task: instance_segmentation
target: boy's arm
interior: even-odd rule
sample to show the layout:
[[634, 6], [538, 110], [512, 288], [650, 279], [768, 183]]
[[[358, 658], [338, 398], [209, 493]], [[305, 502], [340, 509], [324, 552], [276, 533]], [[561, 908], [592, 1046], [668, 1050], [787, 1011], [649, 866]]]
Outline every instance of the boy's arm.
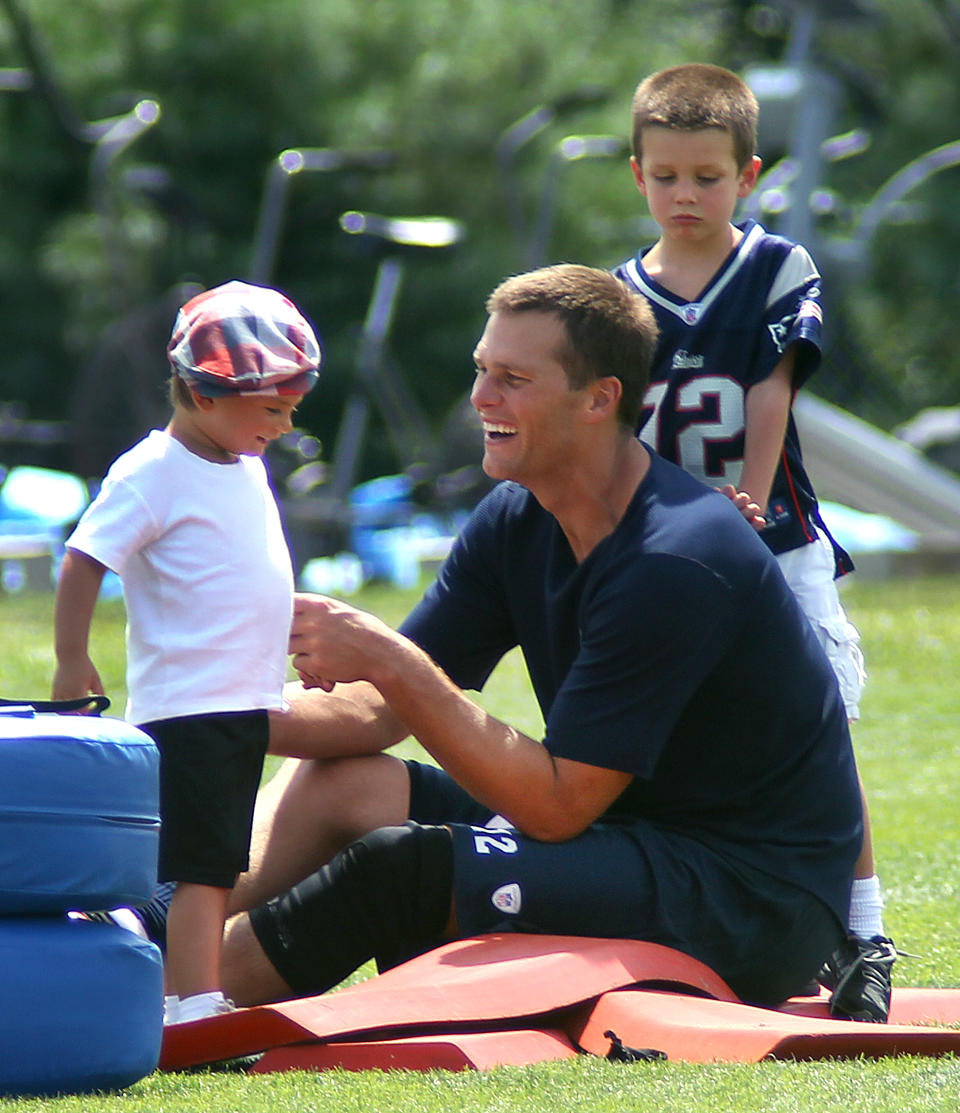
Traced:
[[102, 580], [106, 570], [104, 565], [83, 553], [68, 548], [65, 553], [59, 574], [55, 605], [54, 624], [55, 653], [57, 662], [52, 688], [52, 698], [65, 699], [93, 694], [104, 695], [104, 688], [96, 669], [88, 655], [88, 639], [94, 611]]
[[[738, 492], [746, 494], [761, 514], [765, 512], [773, 481], [782, 452], [793, 394], [794, 351], [789, 349], [768, 377], [750, 388], [746, 396], [745, 419], [745, 441], [743, 467]], [[756, 528], [762, 528], [764, 522], [755, 515], [752, 520]]]

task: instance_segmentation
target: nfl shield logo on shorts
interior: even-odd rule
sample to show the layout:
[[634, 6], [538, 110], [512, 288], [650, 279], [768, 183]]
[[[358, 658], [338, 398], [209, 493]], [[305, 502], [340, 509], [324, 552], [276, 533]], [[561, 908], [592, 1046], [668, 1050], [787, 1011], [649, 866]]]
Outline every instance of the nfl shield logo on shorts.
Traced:
[[518, 883], [510, 883], [500, 886], [492, 895], [491, 900], [494, 907], [504, 914], [515, 914], [519, 913], [522, 903], [521, 889]]

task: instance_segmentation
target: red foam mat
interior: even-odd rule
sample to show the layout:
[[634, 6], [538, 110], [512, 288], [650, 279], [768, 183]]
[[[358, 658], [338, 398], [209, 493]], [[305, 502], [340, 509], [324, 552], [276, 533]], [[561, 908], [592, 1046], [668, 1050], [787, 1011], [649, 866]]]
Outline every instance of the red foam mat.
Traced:
[[894, 989], [890, 1025], [866, 1024], [828, 1018], [826, 996], [793, 999], [776, 1010], [744, 1005], [707, 966], [667, 947], [632, 941], [506, 934], [459, 941], [437, 949], [367, 981], [333, 993], [247, 1009], [165, 1029], [159, 1068], [173, 1070], [263, 1052], [253, 1071], [266, 1072], [295, 1069], [477, 1069], [571, 1057], [578, 1049], [606, 1056], [611, 1042], [605, 1033], [612, 1030], [625, 1046], [661, 1050], [672, 1060], [749, 1062], [767, 1058], [873, 1057], [904, 1054], [931, 1055], [960, 1052], [960, 1025], [960, 989]]
[[612, 1042], [605, 1033], [612, 1032], [628, 1047], [652, 1048], [664, 1052], [669, 1060], [695, 1062], [754, 1062], [769, 1058], [813, 1059], [910, 1055], [937, 1056], [960, 1051], [960, 1029], [896, 1023], [882, 1025], [804, 1015], [660, 991], [622, 990], [605, 993], [595, 1004], [585, 1007], [580, 1020], [568, 1029], [575, 1042], [586, 1051], [605, 1056]]
[[388, 1038], [419, 1033], [440, 1025], [449, 1031], [469, 1031], [492, 1021], [500, 1027], [524, 1028], [529, 1025], [505, 1021], [522, 1021], [591, 1000], [609, 990], [639, 983], [667, 984], [735, 1002], [736, 996], [717, 975], [704, 964], [670, 948], [644, 942], [541, 935], [499, 934], [454, 942], [420, 956], [377, 977], [333, 993], [247, 1009], [165, 1029], [159, 1067], [170, 1070], [246, 1055], [289, 1044], [373, 1034]]
[[[894, 987], [892, 994], [889, 1020], [891, 1024], [918, 1025], [960, 1025], [960, 988]], [[829, 1018], [829, 992], [823, 989], [818, 997], [800, 997], [791, 999], [780, 1006], [778, 1011], [799, 1016]]]
[[442, 1035], [428, 1035], [386, 1040], [301, 1044], [270, 1049], [247, 1073], [267, 1073], [290, 1070], [324, 1070], [337, 1067], [352, 1071], [373, 1069], [386, 1070], [486, 1070], [505, 1065], [517, 1066], [576, 1057], [579, 1053], [563, 1031], [549, 1029], [523, 1029], [504, 1031]]

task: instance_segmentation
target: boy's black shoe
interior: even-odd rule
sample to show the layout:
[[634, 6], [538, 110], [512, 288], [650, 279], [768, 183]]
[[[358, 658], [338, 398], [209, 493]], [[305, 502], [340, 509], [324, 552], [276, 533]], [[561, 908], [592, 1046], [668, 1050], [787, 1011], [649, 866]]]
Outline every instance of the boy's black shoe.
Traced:
[[865, 1022], [886, 1023], [888, 1019], [892, 988], [891, 973], [898, 952], [891, 939], [877, 935], [868, 940], [850, 934], [819, 972], [818, 981], [831, 991], [830, 1012], [832, 1016]]

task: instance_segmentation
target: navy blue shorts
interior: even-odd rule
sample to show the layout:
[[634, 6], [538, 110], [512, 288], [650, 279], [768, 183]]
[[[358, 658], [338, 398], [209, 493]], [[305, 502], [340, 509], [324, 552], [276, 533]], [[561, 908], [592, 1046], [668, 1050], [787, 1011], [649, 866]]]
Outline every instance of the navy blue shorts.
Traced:
[[247, 870], [254, 803], [260, 782], [268, 740], [268, 712], [255, 710], [174, 718], [140, 725], [155, 741], [160, 753], [160, 809], [161, 821], [158, 880], [200, 884], [232, 889], [238, 874]]
[[507, 826], [487, 826], [492, 814], [436, 767], [409, 762], [411, 794], [410, 819], [423, 823], [448, 825], [454, 837], [454, 901], [461, 936], [510, 931], [644, 940], [659, 943], [692, 955], [716, 971], [744, 1001], [773, 1005], [800, 991], [844, 938], [842, 928], [833, 913], [814, 895], [740, 863], [697, 840], [637, 818], [605, 819], [563, 844], [538, 842]]

